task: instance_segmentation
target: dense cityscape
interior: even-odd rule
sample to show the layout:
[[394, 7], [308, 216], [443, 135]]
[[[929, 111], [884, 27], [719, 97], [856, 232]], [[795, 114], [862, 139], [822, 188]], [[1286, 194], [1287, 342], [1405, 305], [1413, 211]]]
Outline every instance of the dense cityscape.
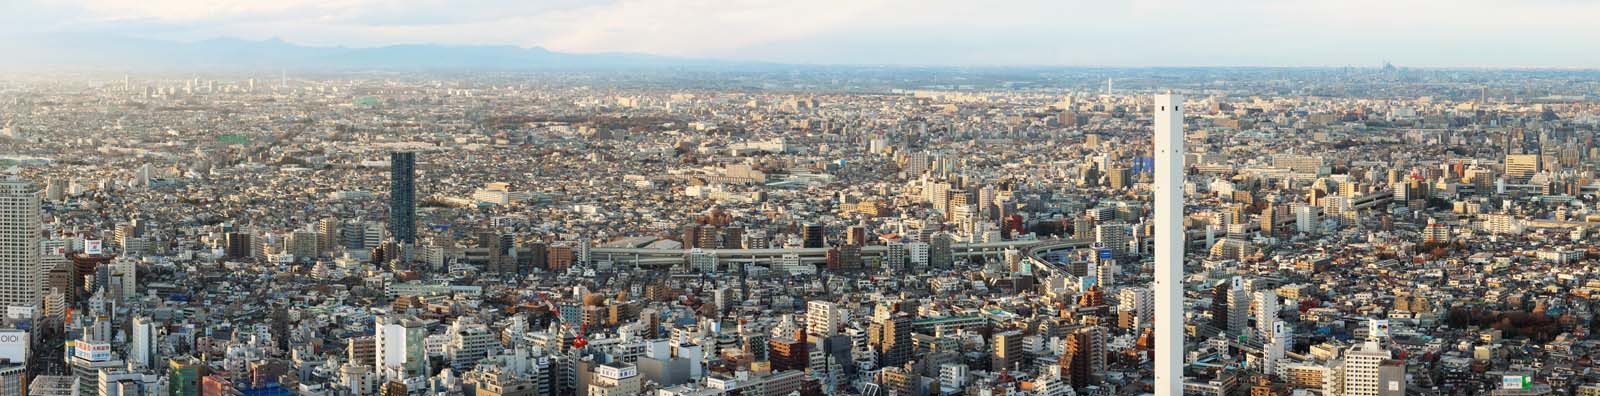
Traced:
[[1600, 71], [1405, 68], [1385, 65], [1341, 68], [923, 68], [779, 67], [726, 70], [442, 73], [420, 72], [33, 73], [0, 80], [0, 396], [427, 395], [501, 396], [616, 395], [1114, 396], [1156, 394], [1156, 327], [1156, 304], [1156, 132], [1160, 113], [1177, 117], [1181, 135], [1181, 261], [1182, 394], [1211, 396], [1600, 395], [1600, 305], [1600, 210]]

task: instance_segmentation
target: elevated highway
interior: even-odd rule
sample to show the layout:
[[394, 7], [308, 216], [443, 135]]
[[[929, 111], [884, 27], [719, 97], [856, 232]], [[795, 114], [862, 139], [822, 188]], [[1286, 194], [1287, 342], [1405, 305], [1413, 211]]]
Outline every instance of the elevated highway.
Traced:
[[[684, 263], [691, 249], [663, 249], [607, 247], [590, 248], [591, 259], [610, 261], [618, 265], [636, 265], [640, 267], [668, 267]], [[770, 248], [768, 249], [703, 249], [702, 252], [716, 255], [718, 263], [732, 263], [771, 264], [789, 255], [797, 255], [801, 263], [810, 264], [825, 264], [828, 248]], [[1042, 241], [1017, 240], [1009, 241], [970, 243], [951, 243], [952, 257], [959, 258], [986, 257], [1003, 257], [1004, 252], [1009, 249], [1025, 249]], [[887, 245], [868, 245], [861, 248], [862, 257], [880, 256], [889, 249]]]

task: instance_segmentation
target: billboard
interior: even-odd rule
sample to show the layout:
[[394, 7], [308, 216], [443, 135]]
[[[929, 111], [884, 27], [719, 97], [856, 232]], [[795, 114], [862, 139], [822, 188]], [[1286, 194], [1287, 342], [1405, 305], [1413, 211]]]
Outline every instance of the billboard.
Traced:
[[74, 356], [80, 359], [84, 359], [90, 361], [105, 361], [110, 359], [110, 344], [106, 343], [93, 343], [82, 340], [77, 340], [74, 346]]
[[30, 340], [29, 334], [21, 330], [7, 329], [5, 330], [0, 330], [0, 359], [8, 359], [14, 363], [26, 363], [28, 356], [28, 351]]
[[1131, 171], [1136, 174], [1141, 173], [1153, 173], [1155, 168], [1154, 163], [1154, 157], [1135, 157], [1132, 162]]
[[91, 255], [99, 255], [103, 254], [103, 240], [85, 240], [85, 253]]
[[13, 320], [22, 319], [29, 319], [33, 318], [35, 313], [33, 307], [15, 306], [8, 306], [6, 309], [6, 317]]
[[1374, 338], [1379, 338], [1388, 337], [1389, 333], [1389, 322], [1385, 319], [1376, 319], [1370, 321], [1370, 330], [1369, 337]]
[[1504, 375], [1502, 378], [1502, 389], [1528, 389], [1532, 387], [1531, 377], [1523, 375]]

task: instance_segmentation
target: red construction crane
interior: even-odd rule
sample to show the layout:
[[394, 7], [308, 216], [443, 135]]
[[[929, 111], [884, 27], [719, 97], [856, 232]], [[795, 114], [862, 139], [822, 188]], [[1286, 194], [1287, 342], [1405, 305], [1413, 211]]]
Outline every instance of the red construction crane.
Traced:
[[538, 294], [557, 322], [568, 332], [575, 334], [575, 338], [572, 343], [573, 348], [584, 348], [588, 343], [584, 336], [587, 330], [585, 324], [581, 327], [581, 331], [574, 331], [569, 324], [563, 319], [558, 307], [545, 295], [547, 294], [542, 292]]

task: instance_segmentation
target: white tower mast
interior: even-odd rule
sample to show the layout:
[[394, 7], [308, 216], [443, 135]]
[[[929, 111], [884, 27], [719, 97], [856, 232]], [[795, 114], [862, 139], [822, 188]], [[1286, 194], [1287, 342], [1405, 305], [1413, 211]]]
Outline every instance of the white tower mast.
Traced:
[[1183, 197], [1184, 165], [1182, 96], [1169, 93], [1155, 96], [1154, 111], [1154, 150], [1155, 170], [1154, 174], [1155, 248], [1155, 277], [1153, 290], [1155, 303], [1155, 396], [1181, 396], [1183, 387], [1183, 355], [1184, 345], [1183, 323], [1184, 319], [1182, 282], [1185, 246], [1183, 240]]

